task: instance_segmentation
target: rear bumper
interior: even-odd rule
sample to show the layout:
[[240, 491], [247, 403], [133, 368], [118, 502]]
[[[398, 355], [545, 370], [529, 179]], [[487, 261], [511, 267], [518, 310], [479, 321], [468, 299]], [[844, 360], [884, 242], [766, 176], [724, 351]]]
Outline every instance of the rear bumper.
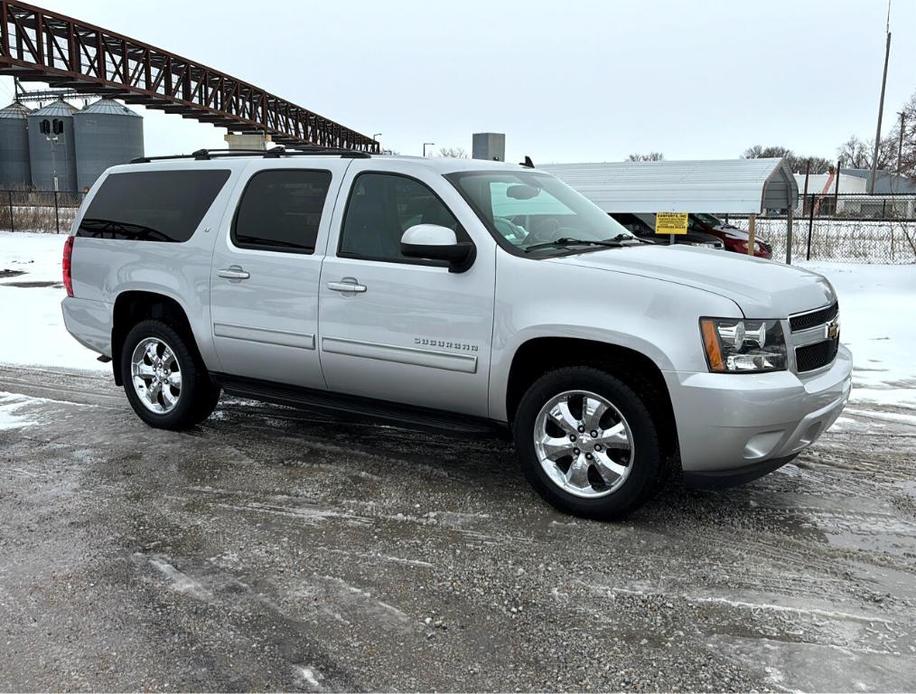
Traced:
[[67, 330], [77, 341], [86, 347], [102, 355], [111, 357], [111, 335], [112, 307], [107, 303], [74, 297], [65, 297], [61, 303], [64, 322]]
[[686, 477], [700, 480], [712, 477], [739, 477], [753, 468], [763, 471], [748, 478], [752, 479], [780, 466], [809, 446], [836, 420], [848, 400], [851, 388], [852, 358], [848, 349], [841, 346], [833, 365], [818, 374], [802, 378], [790, 372], [778, 372], [752, 375], [666, 372], [666, 376], [677, 423], [682, 468]]

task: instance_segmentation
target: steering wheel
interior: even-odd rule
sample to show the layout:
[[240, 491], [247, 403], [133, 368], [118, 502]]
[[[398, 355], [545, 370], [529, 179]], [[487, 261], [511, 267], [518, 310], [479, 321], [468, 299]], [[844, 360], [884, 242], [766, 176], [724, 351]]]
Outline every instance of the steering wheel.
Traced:
[[505, 217], [495, 216], [493, 220], [494, 225], [499, 233], [511, 243], [518, 245], [531, 235], [523, 228]]
[[555, 217], [547, 217], [537, 220], [537, 225], [533, 224], [531, 229], [528, 234], [527, 239], [530, 245], [533, 243], [540, 243], [553, 241], [564, 236], [572, 235], [575, 236], [574, 230], [568, 230], [560, 225], [560, 221]]

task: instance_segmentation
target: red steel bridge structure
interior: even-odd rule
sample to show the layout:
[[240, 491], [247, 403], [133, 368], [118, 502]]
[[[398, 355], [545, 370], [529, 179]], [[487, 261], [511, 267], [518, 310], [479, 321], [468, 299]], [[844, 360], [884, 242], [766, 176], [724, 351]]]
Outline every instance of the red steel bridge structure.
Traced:
[[103, 95], [225, 128], [232, 132], [269, 134], [275, 143], [291, 146], [312, 145], [369, 152], [379, 152], [379, 145], [375, 140], [236, 78], [199, 63], [125, 36], [76, 19], [14, 0], [0, 0], [0, 74], [74, 90], [79, 93]]

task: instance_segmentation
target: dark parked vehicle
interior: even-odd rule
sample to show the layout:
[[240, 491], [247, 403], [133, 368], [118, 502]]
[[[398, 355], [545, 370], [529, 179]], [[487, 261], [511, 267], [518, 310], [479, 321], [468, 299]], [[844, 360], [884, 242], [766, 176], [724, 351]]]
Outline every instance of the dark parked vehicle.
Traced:
[[[668, 245], [670, 240], [668, 235], [659, 235], [655, 233], [655, 214], [611, 213], [610, 216], [632, 233], [641, 239], [654, 243]], [[722, 250], [724, 246], [723, 242], [717, 237], [711, 234], [692, 230], [688, 228], [688, 234], [675, 235], [674, 243], [687, 245], [707, 247]]]

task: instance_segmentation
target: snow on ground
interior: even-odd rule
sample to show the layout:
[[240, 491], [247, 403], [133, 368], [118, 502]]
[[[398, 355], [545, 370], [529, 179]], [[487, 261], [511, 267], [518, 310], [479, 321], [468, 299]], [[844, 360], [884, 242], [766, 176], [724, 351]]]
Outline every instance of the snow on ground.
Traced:
[[913, 357], [916, 338], [916, 265], [883, 265], [813, 262], [799, 264], [828, 278], [837, 291], [840, 305], [841, 341], [852, 349], [854, 364], [853, 400], [916, 408], [916, 361]]
[[76, 342], [64, 328], [60, 303], [65, 294], [62, 283], [61, 262], [65, 235], [19, 232], [0, 232], [0, 322], [3, 338], [0, 342], [0, 363], [11, 364], [51, 366], [73, 369], [110, 370], [110, 366], [96, 361], [97, 355]]
[[26, 396], [0, 391], [0, 431], [21, 428], [36, 424], [18, 411], [29, 404], [31, 399]]
[[[853, 400], [916, 408], [916, 360], [911, 357], [916, 340], [916, 265], [874, 265], [812, 262], [799, 265], [827, 276], [837, 289], [841, 306], [841, 339], [853, 350], [855, 369]], [[64, 295], [60, 267], [64, 235], [18, 232], [0, 232], [0, 321], [5, 339], [0, 342], [0, 363], [61, 367], [71, 369], [109, 370], [110, 366], [97, 362], [95, 354], [79, 345], [65, 330], [59, 304]], [[13, 277], [7, 271], [24, 273]]]

